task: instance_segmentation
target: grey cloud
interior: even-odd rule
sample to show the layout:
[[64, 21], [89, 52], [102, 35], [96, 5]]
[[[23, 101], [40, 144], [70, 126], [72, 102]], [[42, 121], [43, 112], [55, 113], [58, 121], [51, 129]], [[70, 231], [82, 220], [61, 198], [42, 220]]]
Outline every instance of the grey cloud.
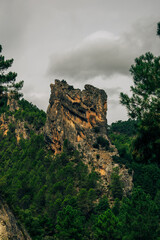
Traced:
[[115, 74], [129, 75], [129, 69], [136, 56], [137, 57], [146, 51], [154, 51], [156, 52], [159, 48], [159, 43], [156, 38], [156, 32], [154, 28], [156, 27], [156, 22], [152, 23], [146, 22], [141, 21], [134, 25], [130, 32], [123, 33], [123, 34], [117, 37], [105, 31], [97, 32], [89, 36], [85, 39], [77, 46], [66, 51], [62, 53], [57, 53], [52, 56], [50, 61], [48, 73], [52, 74], [58, 78], [71, 78], [84, 80], [92, 78], [98, 76], [104, 76], [108, 77]]
[[29, 6], [26, 1], [16, 0], [12, 1], [8, 0], [0, 0], [0, 32], [1, 40], [0, 44], [2, 44], [3, 48], [8, 50], [7, 51], [11, 53], [11, 50], [16, 51], [20, 48], [20, 46], [23, 42], [23, 38], [26, 28], [29, 17]]
[[119, 100], [115, 99], [110, 99], [108, 102], [109, 106], [111, 106], [115, 108], [119, 106]]
[[104, 89], [107, 93], [107, 95], [111, 96], [118, 95], [120, 93], [121, 89], [120, 87], [115, 87], [117, 88], [110, 88]]

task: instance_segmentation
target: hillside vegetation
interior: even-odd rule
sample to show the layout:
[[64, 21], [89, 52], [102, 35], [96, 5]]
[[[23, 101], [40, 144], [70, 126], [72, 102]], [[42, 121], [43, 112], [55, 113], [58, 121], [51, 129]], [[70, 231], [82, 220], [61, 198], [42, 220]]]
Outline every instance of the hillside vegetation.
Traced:
[[[103, 195], [103, 189], [101, 185], [99, 175], [93, 171], [90, 174], [87, 167], [83, 162], [78, 152], [66, 141], [64, 143], [64, 150], [62, 154], [53, 156], [51, 152], [47, 150], [43, 135], [37, 135], [32, 131], [29, 140], [22, 139], [18, 144], [12, 127], [6, 137], [1, 134], [0, 149], [0, 184], [1, 196], [6, 199], [21, 223], [23, 223], [33, 239], [135, 239], [158, 239], [159, 233], [159, 227], [160, 207], [159, 203], [160, 191], [160, 170], [157, 164], [140, 164], [135, 162], [128, 154], [134, 136], [128, 128], [128, 134], [121, 134], [121, 128], [118, 128], [119, 123], [114, 123], [110, 128], [110, 137], [119, 150], [120, 156], [117, 161], [125, 163], [134, 173], [134, 188], [131, 196], [121, 198], [120, 185], [116, 185], [121, 182], [115, 172], [113, 175], [111, 187], [115, 204], [111, 207], [108, 202], [107, 196]], [[129, 122], [120, 122], [125, 126], [132, 123], [129, 119]], [[112, 126], [114, 126], [114, 132], [112, 132]], [[119, 131], [115, 131], [115, 125]]]
[[[63, 150], [60, 154], [54, 155], [48, 146], [44, 138], [42, 130], [44, 126], [46, 118], [46, 114], [35, 106], [24, 99], [20, 100], [22, 95], [20, 91], [23, 85], [23, 82], [16, 83], [16, 74], [11, 72], [5, 74], [5, 72], [12, 64], [13, 60], [6, 60], [1, 54], [0, 59], [0, 114], [5, 116], [6, 122], [9, 116], [14, 116], [15, 121], [23, 121], [28, 131], [29, 137], [25, 139], [21, 137], [20, 141], [17, 141], [15, 130], [16, 126], [14, 122], [7, 121], [9, 130], [6, 135], [0, 130], [0, 192], [1, 196], [11, 207], [19, 222], [23, 224], [31, 236], [33, 240], [112, 240], [160, 240], [160, 234], [160, 136], [160, 57], [154, 57], [150, 52], [136, 59], [130, 70], [134, 80], [134, 84], [131, 88], [132, 95], [130, 98], [127, 94], [121, 93], [121, 103], [127, 107], [128, 113], [131, 119], [124, 121], [119, 121], [108, 126], [108, 136], [110, 140], [118, 149], [119, 155], [114, 157], [114, 161], [126, 166], [133, 177], [134, 186], [132, 191], [128, 196], [124, 196], [121, 178], [118, 173], [118, 168], [114, 169], [111, 177], [110, 190], [110, 197], [104, 194], [103, 187], [100, 176], [93, 168], [91, 172], [83, 161], [83, 156], [66, 140], [64, 141]], [[10, 111], [7, 101], [8, 92], [12, 93], [15, 98], [18, 102], [19, 108], [14, 111]], [[3, 50], [0, 45], [0, 52]]]

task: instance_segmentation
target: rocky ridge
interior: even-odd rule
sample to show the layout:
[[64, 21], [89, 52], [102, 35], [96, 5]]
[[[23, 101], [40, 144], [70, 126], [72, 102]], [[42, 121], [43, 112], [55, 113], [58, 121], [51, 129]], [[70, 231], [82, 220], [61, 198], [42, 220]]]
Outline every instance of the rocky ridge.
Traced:
[[83, 156], [84, 161], [88, 166], [90, 170], [93, 168], [100, 173], [104, 186], [105, 192], [108, 192], [108, 187], [110, 183], [113, 168], [118, 167], [122, 182], [123, 182], [124, 194], [129, 193], [132, 189], [132, 180], [133, 176], [129, 174], [127, 169], [122, 165], [121, 167], [113, 161], [113, 156], [118, 154], [117, 149], [111, 143], [107, 135], [107, 122], [106, 118], [107, 106], [107, 96], [104, 90], [101, 90], [90, 85], [85, 85], [84, 90], [74, 89], [73, 86], [68, 85], [66, 81], [55, 80], [55, 84], [51, 84], [51, 92], [48, 109], [47, 110], [47, 118], [44, 132], [46, 140], [54, 153], [59, 153], [62, 151], [64, 140], [67, 139]]
[[[51, 84], [51, 94], [47, 111], [47, 118], [45, 127], [36, 132], [44, 135], [49, 147], [55, 154], [60, 153], [63, 149], [64, 140], [67, 139], [81, 154], [90, 171], [94, 168], [99, 173], [100, 173], [104, 188], [104, 192], [108, 192], [110, 181], [111, 183], [111, 175], [115, 167], [119, 167], [119, 172], [124, 188], [124, 194], [128, 193], [132, 190], [133, 180], [132, 174], [128, 174], [128, 171], [123, 164], [121, 166], [113, 161], [113, 156], [118, 155], [117, 149], [111, 143], [107, 135], [107, 121], [106, 117], [107, 109], [107, 96], [104, 90], [101, 90], [90, 85], [85, 85], [84, 90], [74, 89], [73, 86], [68, 85], [66, 81], [55, 80], [55, 84]], [[0, 129], [3, 133], [3, 135], [7, 135], [10, 123], [14, 125], [14, 131], [18, 143], [21, 138], [28, 139], [30, 136], [30, 131], [34, 129], [34, 126], [30, 125], [24, 121], [18, 120], [15, 119], [14, 114], [19, 108], [18, 102], [11, 96], [8, 96], [8, 100], [7, 104], [9, 107], [10, 114], [7, 116], [4, 112], [0, 117]], [[98, 142], [100, 139], [100, 145]]]
[[51, 84], [51, 90], [50, 103], [47, 112], [47, 118], [45, 130], [45, 134], [48, 141], [50, 142], [52, 150], [56, 153], [61, 152], [64, 140], [67, 139], [77, 148], [80, 143], [81, 147], [86, 149], [86, 144], [90, 148], [96, 140], [95, 135], [94, 128], [98, 127], [97, 128], [100, 133], [106, 137], [107, 125], [106, 117], [107, 103], [107, 96], [105, 92], [94, 87], [90, 85], [85, 85], [85, 90], [75, 89], [64, 81], [55, 80], [55, 84]]

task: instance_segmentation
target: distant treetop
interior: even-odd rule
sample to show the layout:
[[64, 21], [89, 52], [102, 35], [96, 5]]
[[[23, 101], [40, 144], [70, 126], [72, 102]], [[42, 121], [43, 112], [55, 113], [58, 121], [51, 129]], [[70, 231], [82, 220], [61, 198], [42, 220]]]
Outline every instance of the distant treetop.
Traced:
[[157, 25], [157, 35], [160, 36], [160, 22], [158, 22]]
[[9, 92], [13, 93], [15, 97], [15, 98], [19, 99], [18, 98], [23, 95], [19, 93], [23, 86], [23, 81], [17, 82], [16, 81], [17, 73], [13, 72], [9, 72], [5, 73], [8, 69], [10, 67], [11, 67], [14, 60], [13, 59], [5, 60], [5, 57], [1, 55], [2, 50], [2, 46], [0, 44], [0, 101], [2, 97], [2, 96]]

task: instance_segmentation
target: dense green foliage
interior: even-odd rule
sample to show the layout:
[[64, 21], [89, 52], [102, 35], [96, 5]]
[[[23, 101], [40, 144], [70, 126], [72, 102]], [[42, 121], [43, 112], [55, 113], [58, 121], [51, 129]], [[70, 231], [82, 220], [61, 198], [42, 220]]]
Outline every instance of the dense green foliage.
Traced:
[[110, 127], [109, 125], [109, 131], [108, 131], [111, 142], [115, 145], [118, 150], [120, 157], [115, 156], [114, 159], [117, 162], [121, 164], [125, 164], [128, 168], [130, 168], [132, 160], [132, 143], [135, 135], [136, 127], [136, 122], [132, 120], [129, 119], [128, 121], [119, 121], [115, 123], [112, 123]]
[[[15, 134], [15, 123], [10, 123], [7, 137], [0, 131], [0, 195], [6, 200], [20, 222], [24, 224], [33, 240], [107, 240], [160, 240], [160, 188], [159, 145], [160, 144], [159, 137], [160, 122], [159, 117], [159, 58], [155, 58], [152, 54], [147, 54], [136, 60], [136, 65], [131, 67], [131, 71], [134, 76], [135, 87], [132, 87], [133, 95], [130, 99], [126, 94], [122, 94], [122, 101], [127, 107], [130, 115], [138, 120], [137, 121], [129, 120], [124, 122], [120, 121], [111, 125], [108, 131], [110, 140], [117, 148], [119, 152], [119, 157], [115, 156], [113, 159], [121, 165], [125, 164], [129, 171], [133, 176], [134, 190], [127, 196], [123, 196], [123, 187], [119, 173], [119, 169], [115, 168], [111, 174], [110, 193], [110, 201], [104, 193], [100, 177], [94, 170], [90, 171], [84, 163], [82, 157], [79, 152], [74, 149], [66, 139], [64, 142], [63, 151], [60, 155], [55, 155], [49, 150], [44, 139], [44, 136], [39, 133], [45, 122], [46, 117], [45, 113], [32, 104], [23, 99], [19, 101], [20, 109], [11, 113], [7, 105], [7, 98], [5, 94], [0, 95], [0, 114], [5, 112], [7, 117], [14, 114], [15, 119], [21, 121], [25, 122], [30, 138], [25, 141], [22, 137], [18, 144]], [[12, 83], [11, 79], [15, 79], [16, 75], [3, 75], [3, 70], [7, 69], [12, 64], [13, 60], [4, 61], [4, 57], [0, 56], [0, 88], [1, 94], [8, 90], [6, 87], [7, 80]], [[109, 142], [101, 136], [96, 139], [93, 147], [109, 150]], [[97, 134], [100, 130], [96, 128], [94, 130]]]
[[[84, 165], [78, 152], [74, 150], [67, 140], [64, 143], [64, 152], [53, 157], [51, 152], [46, 149], [43, 136], [32, 133], [29, 140], [22, 139], [17, 145], [13, 127], [10, 125], [10, 131], [6, 137], [0, 136], [0, 188], [1, 194], [7, 201], [17, 216], [20, 221], [24, 224], [34, 240], [43, 239], [56, 239], [60, 240], [79, 239], [128, 239], [158, 239], [159, 231], [160, 206], [158, 201], [160, 189], [160, 170], [156, 164], [147, 165], [139, 164], [131, 160], [130, 165], [134, 170], [134, 176], [135, 192], [128, 198], [122, 198], [122, 186], [118, 173], [118, 169], [115, 169], [111, 178], [111, 190], [115, 203], [111, 209], [109, 206], [107, 196], [101, 196], [103, 189], [99, 181], [99, 176], [94, 171], [89, 173], [86, 165]], [[118, 131], [117, 136], [123, 136]], [[99, 203], [95, 203], [97, 198], [99, 198]]]
[[1, 114], [8, 111], [7, 102], [7, 96], [3, 96], [3, 98], [0, 97], [0, 114]]
[[159, 164], [160, 148], [160, 95], [160, 57], [156, 57], [151, 53], [147, 53], [135, 59], [135, 64], [131, 66], [130, 72], [133, 76], [134, 86], [131, 87], [132, 96], [130, 98], [127, 94], [121, 93], [121, 103], [127, 107], [128, 112], [129, 116], [130, 116], [138, 121], [137, 128], [137, 135], [134, 142], [134, 149], [133, 156], [135, 160], [139, 162], [148, 163], [155, 162]]
[[160, 57], [156, 57], [151, 53], [149, 52], [144, 55], [140, 56], [140, 57], [135, 59], [135, 64], [131, 66], [130, 71], [133, 77], [134, 86], [131, 86], [131, 89], [132, 95], [130, 98], [127, 94], [121, 93], [121, 103], [127, 107], [128, 113], [130, 117], [135, 118], [139, 120], [144, 118], [146, 113], [154, 112], [156, 113], [159, 108], [160, 94]]
[[113, 198], [115, 199], [117, 198], [121, 200], [123, 196], [123, 186], [121, 180], [120, 181], [119, 171], [118, 167], [116, 168], [114, 168], [112, 173], [111, 176], [111, 182], [110, 187]]
[[[75, 214], [75, 220], [73, 223], [79, 230], [81, 224], [88, 219], [93, 211], [94, 205], [93, 203], [101, 193], [101, 189], [96, 181], [99, 179], [98, 175], [94, 172], [89, 173], [86, 166], [82, 162], [78, 152], [74, 151], [70, 146], [67, 146], [64, 152], [53, 159], [52, 155], [46, 151], [43, 136], [32, 134], [30, 140], [22, 139], [18, 145], [17, 145], [14, 133], [10, 131], [6, 138], [1, 135], [0, 150], [0, 187], [1, 193], [12, 207], [20, 219], [26, 226], [33, 238], [34, 239], [42, 239], [45, 235], [53, 236], [56, 230], [57, 239], [70, 239], [70, 234], [73, 234], [74, 230], [71, 227], [71, 233], [67, 233], [68, 238], [63, 238], [62, 232], [59, 232], [60, 226], [64, 224], [59, 222], [63, 213], [68, 212], [68, 209], [73, 209], [73, 214]], [[70, 219], [63, 219], [63, 221], [69, 221], [73, 220], [71, 215]], [[83, 235], [85, 234], [84, 225], [83, 223]], [[76, 236], [75, 239], [79, 239]], [[80, 231], [76, 229], [75, 231]]]
[[20, 109], [16, 111], [14, 115], [17, 120], [26, 121], [30, 124], [32, 124], [36, 130], [38, 130], [42, 127], [44, 126], [46, 119], [46, 114], [43, 110], [39, 110], [36, 106], [31, 103], [30, 103], [24, 99], [20, 99], [18, 103], [19, 103]]
[[115, 123], [112, 123], [108, 130], [110, 131], [108, 132], [114, 133], [114, 132], [125, 135], [130, 137], [134, 136], [137, 132], [137, 122], [133, 120], [129, 119], [130, 120], [124, 121], [120, 120]]
[[138, 162], [149, 163], [155, 163], [160, 164], [160, 103], [158, 107], [157, 105], [157, 110], [154, 111], [149, 113], [146, 113], [144, 118], [143, 119], [139, 121], [137, 134], [136, 138], [134, 142], [134, 148], [133, 155], [134, 159]]
[[159, 225], [159, 221], [157, 213], [157, 207], [154, 201], [153, 202], [150, 196], [145, 194], [141, 189], [138, 188], [133, 191], [131, 199], [127, 198], [122, 202], [121, 209], [119, 216], [119, 218], [122, 224], [121, 226], [121, 230], [124, 234], [124, 235], [123, 239], [130, 240], [144, 240], [157, 239], [158, 234], [158, 230], [157, 226]]
[[123, 240], [134, 239], [132, 240], [147, 239], [159, 239], [158, 237], [160, 233], [158, 225], [160, 218], [159, 206], [160, 186], [160, 169], [157, 163], [150, 163], [146, 164], [142, 163], [137, 163], [132, 156], [132, 152], [134, 148], [135, 134], [134, 125], [136, 126], [134, 121], [128, 120], [128, 121], [113, 123], [109, 128], [109, 134], [111, 141], [115, 144], [119, 151], [120, 156], [115, 158], [115, 160], [126, 165], [129, 169], [129, 170], [134, 172], [133, 179], [134, 187], [135, 189], [132, 194], [132, 197], [122, 199], [121, 205], [120, 207], [119, 202], [115, 201], [115, 204], [112, 210], [115, 214], [119, 216], [119, 220], [121, 225], [120, 232], [123, 232]]
[[102, 240], [109, 240], [114, 239], [112, 240], [119, 239], [120, 239], [120, 235], [119, 228], [118, 224], [119, 224], [118, 218], [116, 217], [110, 209], [108, 209], [103, 213], [99, 215], [94, 227], [95, 228], [94, 233], [94, 239], [97, 240], [101, 239]]
[[[113, 123], [110, 127], [109, 136], [112, 142], [117, 148], [120, 156], [118, 157], [114, 156], [114, 160], [120, 164], [124, 163], [129, 170], [131, 174], [132, 170], [134, 173], [133, 178], [135, 187], [141, 186], [141, 188], [146, 192], [144, 193], [150, 194], [153, 199], [160, 188], [160, 169], [157, 163], [152, 163], [146, 164], [137, 162], [132, 156], [134, 154], [134, 150], [135, 134], [130, 125], [131, 121], [134, 127], [135, 121], [128, 120], [128, 121], [121, 122], [121, 123], [126, 130], [124, 131], [128, 133], [126, 134], [121, 133], [121, 125], [119, 130], [118, 128], [119, 124], [119, 120], [117, 123]], [[111, 128], [113, 124], [114, 128]], [[114, 129], [114, 132], [111, 130]], [[128, 131], [127, 127], [129, 127]]]
[[158, 22], [157, 25], [157, 35], [160, 36], [160, 22]]
[[97, 137], [96, 141], [93, 145], [93, 147], [99, 149], [100, 147], [106, 150], [110, 149], [109, 148], [109, 141], [101, 136]]

